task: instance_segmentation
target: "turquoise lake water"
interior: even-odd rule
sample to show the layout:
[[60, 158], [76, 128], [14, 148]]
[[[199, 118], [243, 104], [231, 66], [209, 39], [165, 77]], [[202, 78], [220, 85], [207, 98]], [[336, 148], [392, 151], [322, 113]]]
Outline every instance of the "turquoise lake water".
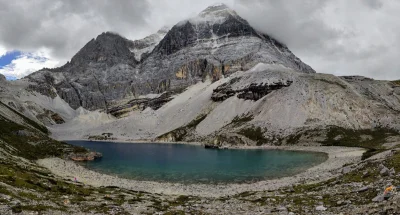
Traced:
[[104, 173], [137, 180], [170, 182], [189, 183], [232, 183], [253, 182], [266, 179], [271, 179], [294, 175], [323, 162], [328, 158], [325, 153], [306, 152], [275, 150], [260, 150], [262, 149], [240, 150], [230, 149], [220, 150], [206, 149], [201, 146], [174, 144], [138, 143], [139, 144], [80, 141], [69, 141], [68, 143], [85, 147], [103, 154], [103, 158], [91, 162], [81, 163], [86, 167], [93, 170]]

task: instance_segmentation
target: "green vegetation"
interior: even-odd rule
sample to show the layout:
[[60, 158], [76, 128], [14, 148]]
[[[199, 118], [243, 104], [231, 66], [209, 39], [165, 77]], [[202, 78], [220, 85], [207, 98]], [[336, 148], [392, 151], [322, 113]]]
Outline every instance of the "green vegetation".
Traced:
[[232, 121], [230, 124], [239, 125], [243, 124], [247, 122], [249, 122], [255, 118], [252, 115], [248, 114], [244, 115], [244, 114], [240, 116], [236, 116]]
[[400, 86], [400, 80], [394, 80], [396, 81], [392, 81], [390, 82], [397, 86]]
[[347, 129], [339, 127], [329, 127], [326, 140], [321, 142], [323, 145], [330, 146], [338, 146], [357, 147], [361, 147], [369, 150], [363, 155], [363, 159], [364, 159], [381, 152], [385, 149], [381, 146], [386, 142], [386, 138], [391, 136], [395, 136], [400, 135], [398, 131], [391, 129], [383, 128], [369, 129], [355, 130]]
[[185, 126], [188, 128], [193, 128], [197, 127], [197, 125], [201, 123], [207, 116], [207, 114], [202, 114], [198, 116], [197, 117]]
[[199, 124], [207, 117], [207, 114], [200, 114], [200, 115], [186, 125], [169, 132], [160, 136], [156, 138], [159, 139], [164, 139], [170, 137], [174, 140], [172, 141], [183, 141], [186, 136], [194, 130], [197, 126]]
[[50, 133], [49, 132], [46, 126], [41, 125], [25, 116], [12, 108], [5, 104], [1, 102], [0, 101], [0, 105], [1, 105], [7, 108], [19, 116], [28, 124], [42, 132], [46, 134]]
[[[67, 151], [72, 151], [76, 150], [80, 151], [84, 150], [80, 147], [76, 147], [69, 145], [65, 143], [59, 142], [49, 138], [45, 135], [37, 132], [33, 130], [30, 130], [21, 125], [12, 122], [0, 117], [0, 138], [3, 142], [0, 141], [2, 148], [11, 152], [12, 149], [6, 146], [12, 146], [16, 151], [12, 153], [30, 160], [34, 160], [52, 156], [60, 157]], [[28, 135], [18, 135], [17, 132], [20, 131], [26, 131]]]
[[315, 79], [315, 80], [323, 82], [330, 84], [339, 86], [344, 89], [348, 88], [347, 87], [345, 84], [338, 82], [331, 81], [326, 79]]
[[262, 129], [259, 127], [252, 126], [252, 127], [245, 128], [239, 131], [238, 134], [240, 134], [256, 142], [258, 146], [263, 144], [264, 143], [265, 143], [269, 140], [264, 137]]

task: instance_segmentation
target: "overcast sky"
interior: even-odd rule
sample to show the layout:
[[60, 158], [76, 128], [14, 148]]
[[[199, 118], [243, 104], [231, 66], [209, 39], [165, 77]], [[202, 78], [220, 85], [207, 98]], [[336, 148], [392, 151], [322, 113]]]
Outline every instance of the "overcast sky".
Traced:
[[210, 5], [220, 2], [225, 3], [234, 9], [255, 28], [274, 37], [284, 43], [301, 59], [320, 73], [331, 73], [337, 75], [361, 75], [378, 79], [400, 79], [400, 10], [400, 1], [396, 0], [262, 0], [203, 0], [199, 1], [179, 0], [37, 0], [20, 0], [16, 1], [0, 0], [0, 73], [13, 77], [20, 78], [43, 67], [55, 67], [65, 63], [92, 38], [105, 31], [116, 32], [129, 39], [140, 39], [164, 26], [172, 26], [183, 19], [194, 16]]

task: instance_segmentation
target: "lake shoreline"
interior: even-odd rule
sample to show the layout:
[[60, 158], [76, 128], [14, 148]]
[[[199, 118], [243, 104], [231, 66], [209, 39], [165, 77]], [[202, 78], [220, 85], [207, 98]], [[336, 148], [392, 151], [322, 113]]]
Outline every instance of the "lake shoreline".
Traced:
[[[165, 182], [142, 181], [138, 181], [130, 179], [121, 178], [96, 172], [88, 169], [72, 161], [69, 161], [58, 158], [49, 158], [38, 160], [38, 164], [48, 169], [54, 174], [72, 181], [75, 176], [83, 183], [97, 187], [104, 186], [115, 186], [132, 190], [171, 195], [188, 195], [206, 197], [219, 197], [236, 194], [248, 191], [254, 191], [275, 190], [283, 187], [292, 186], [296, 184], [324, 181], [342, 174], [342, 168], [347, 165], [360, 161], [365, 149], [359, 148], [338, 147], [318, 146], [284, 146], [280, 147], [276, 146], [262, 146], [260, 147], [240, 147], [240, 149], [273, 149], [299, 151], [320, 152], [328, 154], [328, 158], [325, 162], [310, 168], [303, 172], [296, 175], [282, 178], [260, 181], [252, 183], [245, 183], [239, 184], [235, 183], [227, 184], [185, 184]], [[185, 143], [176, 143], [180, 145]]]

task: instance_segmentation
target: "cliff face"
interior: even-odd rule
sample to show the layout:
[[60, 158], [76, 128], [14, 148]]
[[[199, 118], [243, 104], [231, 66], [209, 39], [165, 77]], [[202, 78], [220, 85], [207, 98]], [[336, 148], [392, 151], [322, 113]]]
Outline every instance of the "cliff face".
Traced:
[[143, 95], [179, 91], [198, 82], [207, 79], [217, 80], [239, 70], [247, 70], [259, 63], [280, 64], [299, 72], [314, 73], [313, 69], [294, 56], [286, 46], [265, 34], [258, 32], [232, 10], [224, 5], [216, 5], [208, 8], [195, 17], [176, 24], [171, 30], [164, 28], [156, 33], [141, 40], [131, 41], [113, 33], [108, 32], [100, 35], [86, 44], [66, 65], [55, 69], [44, 69], [28, 76], [27, 79], [33, 83], [30, 89], [54, 98], [57, 94], [75, 109], [81, 107], [91, 110], [112, 108], [123, 99], [133, 99]]

